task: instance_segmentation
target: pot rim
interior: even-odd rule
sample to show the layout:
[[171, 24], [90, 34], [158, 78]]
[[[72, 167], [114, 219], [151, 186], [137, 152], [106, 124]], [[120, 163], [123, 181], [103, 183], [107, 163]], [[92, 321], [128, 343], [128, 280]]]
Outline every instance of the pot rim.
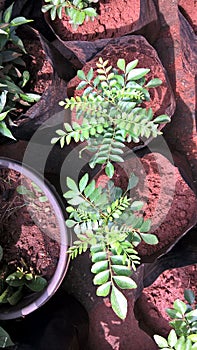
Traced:
[[68, 268], [69, 262], [69, 258], [66, 251], [71, 244], [71, 236], [69, 230], [67, 230], [63, 211], [64, 207], [63, 203], [61, 199], [54, 188], [49, 181], [44, 178], [36, 171], [30, 167], [20, 162], [10, 158], [4, 157], [0, 157], [0, 168], [4, 168], [3, 167], [17, 171], [26, 176], [40, 187], [47, 197], [51, 205], [55, 212], [57, 221], [58, 221], [60, 234], [60, 247], [59, 258], [54, 275], [52, 277], [48, 283], [47, 287], [42, 292], [38, 293], [38, 297], [30, 301], [30, 303], [23, 307], [17, 307], [17, 305], [12, 307], [6, 312], [0, 312], [0, 320], [4, 320], [13, 319], [21, 317], [24, 317], [37, 309], [44, 304], [52, 297], [59, 287], [64, 278]]

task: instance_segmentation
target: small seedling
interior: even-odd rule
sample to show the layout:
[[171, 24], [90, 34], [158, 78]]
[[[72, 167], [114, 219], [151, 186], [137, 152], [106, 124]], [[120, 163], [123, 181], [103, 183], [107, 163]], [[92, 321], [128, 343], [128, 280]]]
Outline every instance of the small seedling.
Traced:
[[27, 270], [23, 267], [17, 267], [16, 271], [10, 274], [8, 268], [2, 261], [3, 259], [3, 250], [0, 245], [0, 254], [2, 265], [0, 272], [0, 304], [8, 303], [11, 305], [16, 305], [22, 298], [25, 294], [25, 287], [34, 292], [40, 292], [46, 287], [47, 283], [46, 279], [42, 277], [35, 274], [32, 270], [28, 271], [27, 265], [22, 260], [22, 264], [26, 266]]
[[192, 290], [187, 290], [187, 288], [184, 292], [184, 296], [187, 303], [184, 302], [178, 299], [174, 301], [173, 308], [166, 309], [167, 314], [169, 315], [172, 320], [168, 323], [173, 327], [168, 336], [167, 339], [158, 335], [154, 335], [154, 339], [160, 349], [167, 350], [197, 350], [197, 310], [195, 302], [195, 296]]
[[96, 3], [100, 0], [65, 0], [45, 0], [45, 5], [43, 5], [42, 10], [44, 13], [49, 11], [52, 21], [53, 19], [54, 21], [57, 16], [61, 19], [63, 10], [63, 8], [70, 19], [69, 23], [70, 21], [71, 25], [72, 23], [73, 29], [76, 29], [86, 21], [90, 20], [89, 19], [93, 20], [97, 15], [96, 10], [92, 7], [91, 6], [92, 3]]
[[41, 188], [38, 186], [33, 182], [31, 182], [32, 189], [30, 189], [26, 186], [25, 185], [21, 185], [17, 186], [16, 191], [17, 189], [18, 194], [23, 195], [26, 205], [32, 205], [36, 207], [35, 200], [38, 199], [40, 203], [43, 203], [48, 201], [48, 199], [44, 194]]

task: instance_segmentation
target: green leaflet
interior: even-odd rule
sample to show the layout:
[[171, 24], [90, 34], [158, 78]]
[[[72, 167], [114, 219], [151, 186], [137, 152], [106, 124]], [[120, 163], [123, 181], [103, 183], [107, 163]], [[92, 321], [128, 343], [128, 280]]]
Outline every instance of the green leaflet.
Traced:
[[127, 277], [131, 276], [132, 272], [130, 268], [128, 266], [122, 265], [111, 265], [112, 269], [114, 272], [115, 273], [119, 276], [121, 275], [125, 276], [129, 276]]
[[156, 236], [152, 234], [148, 234], [140, 233], [140, 235], [144, 242], [148, 244], [154, 245], [158, 243], [158, 240]]
[[78, 84], [78, 87], [77, 85], [76, 90], [80, 90], [87, 86], [88, 82], [83, 80]]
[[20, 287], [12, 294], [7, 298], [7, 302], [9, 302], [9, 304], [13, 306], [14, 305], [15, 305], [22, 299], [23, 295], [23, 286]]
[[17, 276], [17, 272], [15, 272], [11, 274], [6, 278], [6, 282], [10, 285], [9, 286], [15, 287], [19, 287], [24, 285], [25, 281], [25, 279], [24, 278], [18, 279]]
[[132, 224], [133, 228], [138, 229], [141, 227], [144, 221], [142, 217], [138, 217], [136, 216], [133, 220]]
[[43, 290], [47, 285], [48, 284], [45, 278], [44, 278], [40, 276], [37, 276], [35, 277], [31, 280], [25, 283], [27, 287], [31, 290], [35, 292], [39, 292]]
[[10, 22], [12, 26], [16, 26], [16, 27], [20, 25], [25, 24], [32, 21], [33, 20], [28, 20], [24, 17], [19, 17], [15, 18]]
[[127, 300], [123, 294], [123, 293], [118, 290], [115, 286], [112, 286], [111, 296], [110, 299], [113, 311], [115, 312], [118, 317], [124, 320], [126, 318], [127, 312]]
[[170, 120], [169, 116], [165, 115], [160, 115], [162, 116], [159, 116], [154, 119], [154, 123], [158, 123], [158, 124], [162, 123], [166, 123], [170, 122]]
[[149, 231], [150, 231], [151, 225], [151, 220], [149, 219], [147, 220], [145, 220], [141, 226], [140, 228], [140, 232], [145, 233]]
[[195, 296], [193, 291], [188, 289], [185, 289], [184, 292], [184, 297], [186, 301], [190, 304], [193, 304], [195, 300]]
[[181, 318], [182, 316], [182, 315], [179, 311], [172, 309], [168, 309], [167, 307], [166, 312], [171, 318]]
[[92, 66], [87, 74], [86, 78], [90, 83], [93, 78], [94, 72]]
[[136, 60], [129, 62], [126, 67], [126, 74], [127, 74], [133, 69], [137, 66], [138, 62], [137, 58]]
[[124, 162], [123, 158], [117, 154], [110, 154], [109, 157], [111, 161], [118, 162]]
[[140, 201], [135, 201], [131, 204], [130, 209], [133, 211], [137, 211], [141, 209], [142, 209], [142, 208], [144, 204], [144, 202]]
[[83, 192], [87, 185], [89, 178], [88, 174], [86, 173], [81, 179], [79, 182], [79, 188], [80, 192]]
[[79, 192], [78, 187], [74, 180], [69, 177], [67, 177], [67, 184], [68, 188], [72, 190], [74, 193], [78, 194]]
[[67, 227], [71, 228], [72, 227], [76, 224], [76, 221], [74, 220], [69, 219], [65, 221], [67, 222], [66, 223]]
[[78, 78], [82, 80], [82, 81], [86, 79], [85, 72], [84, 74], [83, 70], [78, 70], [77, 73]]
[[108, 261], [106, 260], [102, 261], [99, 261], [93, 264], [92, 269], [91, 267], [91, 272], [97, 274], [108, 269]]
[[84, 203], [84, 199], [79, 196], [75, 196], [75, 197], [69, 200], [68, 201], [69, 204], [76, 206], [82, 203]]
[[128, 186], [127, 187], [127, 191], [131, 190], [132, 188], [136, 187], [136, 184], [137, 186], [139, 180], [137, 176], [133, 173], [132, 172], [129, 178]]
[[146, 87], [153, 88], [158, 86], [162, 84], [162, 81], [160, 79], [156, 78], [155, 78], [151, 80], [146, 84]]
[[101, 207], [106, 204], [106, 193], [102, 193], [100, 190], [100, 188], [95, 188], [95, 190], [90, 194], [89, 199], [96, 207]]
[[165, 338], [158, 335], [154, 335], [154, 339], [157, 344], [159, 347], [160, 348], [167, 348], [168, 350], [168, 343], [166, 339]]
[[3, 15], [3, 19], [5, 23], [9, 23], [10, 22], [13, 8], [13, 4], [7, 8], [4, 12]]
[[192, 334], [187, 337], [193, 342], [197, 342], [197, 334]]
[[[184, 315], [187, 309], [187, 308], [186, 304], [182, 301], [178, 299], [176, 300], [175, 301], [173, 305], [174, 309], [179, 312], [183, 315]], [[196, 309], [196, 313], [197, 315], [197, 311]]]
[[120, 287], [122, 289], [132, 289], [137, 288], [137, 285], [136, 284], [130, 277], [126, 276], [113, 276], [113, 278], [119, 288]]
[[181, 336], [178, 340], [176, 344], [176, 350], [181, 350], [185, 348], [185, 337], [183, 336]]
[[176, 344], [178, 339], [177, 338], [176, 332], [172, 329], [169, 334], [168, 337], [168, 344], [172, 347], [174, 347]]
[[102, 251], [100, 251], [95, 253], [94, 254], [91, 249], [92, 254], [93, 253], [92, 258], [92, 262], [95, 263], [101, 261], [106, 260], [107, 256], [107, 253]]
[[109, 278], [109, 270], [104, 271], [100, 272], [97, 274], [96, 275], [93, 280], [93, 283], [96, 285], [101, 285], [107, 282]]
[[96, 292], [97, 296], [100, 296], [105, 297], [109, 295], [111, 286], [111, 281], [109, 281], [103, 284], [98, 287]]
[[5, 290], [1, 293], [0, 298], [0, 304], [3, 303], [3, 304], [8, 302], [7, 301], [7, 300], [10, 295], [11, 297], [11, 287], [9, 286], [7, 287], [5, 288], [7, 289], [3, 289]]
[[105, 248], [105, 246], [103, 244], [99, 243], [95, 245], [93, 245], [91, 246], [90, 250], [92, 254], [92, 255], [96, 253], [102, 252], [103, 254], [103, 251], [106, 255]]
[[117, 63], [117, 67], [123, 71], [125, 71], [126, 64], [124, 59], [118, 59]]
[[26, 101], [30, 103], [37, 102], [40, 100], [41, 96], [37, 94], [29, 93], [24, 93], [26, 94], [20, 93], [19, 95], [23, 101]]
[[90, 197], [91, 193], [92, 195], [95, 190], [95, 181], [91, 181], [89, 185], [84, 189], [84, 193], [87, 198]]
[[14, 137], [11, 132], [6, 125], [5, 122], [0, 122], [0, 132], [3, 136], [16, 140]]
[[138, 80], [146, 75], [150, 70], [151, 69], [138, 68], [136, 68], [132, 70], [128, 73], [127, 80]]
[[125, 264], [124, 261], [124, 257], [121, 255], [113, 255], [110, 257], [113, 264], [120, 265], [124, 265]]
[[95, 10], [95, 9], [88, 7], [90, 8], [85, 8], [84, 11], [86, 16], [91, 17], [96, 17], [97, 15], [96, 11]]
[[189, 312], [185, 315], [188, 321], [191, 322], [197, 321], [197, 309], [193, 310]]
[[105, 170], [106, 175], [110, 178], [112, 178], [114, 174], [114, 169], [115, 171], [113, 164], [108, 161], [106, 165]]

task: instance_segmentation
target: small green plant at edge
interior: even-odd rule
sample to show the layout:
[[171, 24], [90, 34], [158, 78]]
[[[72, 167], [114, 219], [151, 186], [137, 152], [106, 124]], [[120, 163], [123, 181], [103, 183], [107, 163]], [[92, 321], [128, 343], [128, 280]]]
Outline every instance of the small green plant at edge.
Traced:
[[35, 201], [37, 198], [41, 204], [48, 201], [48, 199], [45, 195], [41, 188], [38, 186], [33, 182], [31, 182], [32, 189], [30, 189], [26, 186], [25, 185], [21, 185], [17, 186], [16, 190], [18, 194], [23, 195], [24, 200], [26, 205], [31, 205], [35, 208], [40, 209], [40, 207], [37, 207]]
[[4, 348], [14, 346], [14, 344], [11, 339], [8, 333], [1, 327], [0, 328], [0, 348]]
[[[0, 328], [0, 348], [3, 348], [13, 346], [14, 344], [11, 339], [8, 333], [1, 327]], [[2, 260], [3, 256], [3, 250], [1, 246], [0, 247], [0, 261]]]
[[70, 19], [69, 23], [70, 22], [75, 30], [78, 26], [83, 24], [83, 23], [89, 19], [93, 20], [97, 15], [96, 11], [92, 6], [91, 8], [91, 3], [95, 3], [99, 1], [100, 0], [65, 0], [45, 0], [45, 5], [42, 6], [42, 12], [46, 12], [49, 11], [52, 20], [56, 20], [55, 19], [57, 15], [61, 20], [62, 16], [62, 9], [63, 11], [63, 8]]
[[4, 11], [0, 11], [0, 133], [7, 137], [14, 139], [5, 121], [11, 112], [15, 109], [16, 103], [29, 106], [29, 103], [35, 102], [40, 99], [40, 95], [30, 93], [26, 93], [22, 90], [30, 78], [29, 72], [25, 69], [24, 71], [25, 63], [21, 55], [27, 54], [22, 41], [16, 34], [16, 30], [19, 26], [30, 22], [32, 20], [28, 20], [23, 17], [18, 17], [11, 20], [13, 4]]
[[168, 323], [173, 327], [168, 336], [167, 339], [158, 335], [154, 335], [154, 339], [160, 349], [167, 350], [197, 350], [197, 308], [195, 304], [195, 296], [192, 290], [186, 289], [184, 292], [184, 297], [187, 303], [184, 302], [178, 299], [174, 301], [173, 308], [166, 309], [167, 314], [169, 315], [172, 320]]
[[121, 290], [128, 289], [132, 289], [137, 287], [135, 281], [131, 278], [132, 272], [140, 262], [140, 258], [135, 248], [142, 240], [148, 244], [157, 244], [159, 239], [154, 235], [147, 232], [150, 230], [151, 222], [149, 219], [145, 220], [142, 215], [136, 215], [135, 212], [141, 210], [144, 204], [142, 201], [132, 201], [127, 194], [130, 189], [136, 186], [138, 179], [133, 173], [130, 177], [126, 191], [123, 193], [122, 189], [114, 185], [113, 181], [109, 180], [106, 188], [96, 187], [95, 179], [89, 182], [89, 175], [86, 173], [81, 179], [78, 186], [73, 179], [67, 176], [67, 186], [69, 190], [64, 195], [69, 205], [66, 209], [70, 216], [66, 221], [67, 227], [74, 229], [77, 239], [68, 250], [70, 257], [74, 259], [77, 255], [87, 251], [90, 245], [92, 265], [91, 271], [95, 276], [92, 282], [98, 287], [96, 292], [97, 296], [105, 297], [109, 296], [112, 308], [121, 319], [125, 319], [127, 312], [127, 300]]
[[[79, 142], [87, 141], [87, 144], [82, 151], [86, 149], [94, 154], [89, 162], [90, 167], [94, 168], [97, 164], [101, 164], [105, 165], [105, 171], [108, 177], [112, 178], [114, 171], [113, 162], [124, 162], [123, 158], [125, 143], [135, 142], [136, 143], [140, 142], [140, 138], [156, 137], [162, 133], [158, 129], [158, 125], [170, 121], [169, 115], [161, 115], [154, 118], [152, 108], [147, 109], [142, 106], [142, 102], [150, 100], [149, 88], [154, 88], [162, 83], [160, 79], [155, 78], [146, 83], [145, 77], [151, 69], [143, 68], [136, 68], [138, 61], [137, 59], [126, 64], [125, 59], [118, 59], [117, 64], [117, 70], [108, 65], [108, 60], [104, 61], [100, 57], [97, 63], [96, 78], [92, 67], [86, 75], [81, 69], [77, 74], [81, 80], [76, 90], [84, 89], [82, 96], [70, 97], [59, 103], [66, 109], [70, 108], [73, 113], [75, 112], [76, 120], [69, 123], [64, 123], [64, 130], [56, 130], [57, 137], [52, 138], [51, 143], [54, 144], [60, 142], [61, 148], [72, 141]], [[83, 122], [76, 122], [81, 118]]]
[[37, 275], [33, 272], [32, 268], [28, 269], [24, 261], [22, 261], [22, 267], [17, 267], [16, 271], [12, 273], [9, 272], [8, 266], [4, 264], [3, 259], [3, 250], [0, 245], [0, 259], [1, 263], [0, 272], [0, 304], [8, 303], [11, 305], [16, 305], [21, 299], [25, 294], [25, 287], [34, 292], [40, 292], [46, 287], [47, 283], [46, 279], [42, 277]]

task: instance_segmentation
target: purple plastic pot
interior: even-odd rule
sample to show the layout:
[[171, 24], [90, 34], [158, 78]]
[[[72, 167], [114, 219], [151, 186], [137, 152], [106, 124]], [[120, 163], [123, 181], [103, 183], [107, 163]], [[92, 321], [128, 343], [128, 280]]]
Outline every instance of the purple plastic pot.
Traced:
[[20, 173], [29, 179], [37, 185], [43, 191], [55, 213], [56, 219], [58, 224], [59, 230], [58, 242], [60, 247], [59, 254], [59, 259], [56, 268], [55, 272], [49, 281], [47, 286], [42, 292], [36, 293], [36, 292], [24, 297], [17, 305], [13, 306], [9, 306], [8, 304], [4, 304], [0, 305], [0, 319], [5, 320], [23, 317], [29, 314], [37, 309], [48, 301], [57, 290], [61, 283], [66, 273], [69, 264], [68, 255], [66, 252], [71, 243], [71, 237], [67, 229], [65, 224], [64, 211], [64, 207], [58, 195], [50, 183], [42, 179], [40, 175], [34, 170], [29, 167], [25, 166], [18, 162], [14, 160], [6, 158], [0, 158], [0, 168], [4, 168], [11, 169]]

